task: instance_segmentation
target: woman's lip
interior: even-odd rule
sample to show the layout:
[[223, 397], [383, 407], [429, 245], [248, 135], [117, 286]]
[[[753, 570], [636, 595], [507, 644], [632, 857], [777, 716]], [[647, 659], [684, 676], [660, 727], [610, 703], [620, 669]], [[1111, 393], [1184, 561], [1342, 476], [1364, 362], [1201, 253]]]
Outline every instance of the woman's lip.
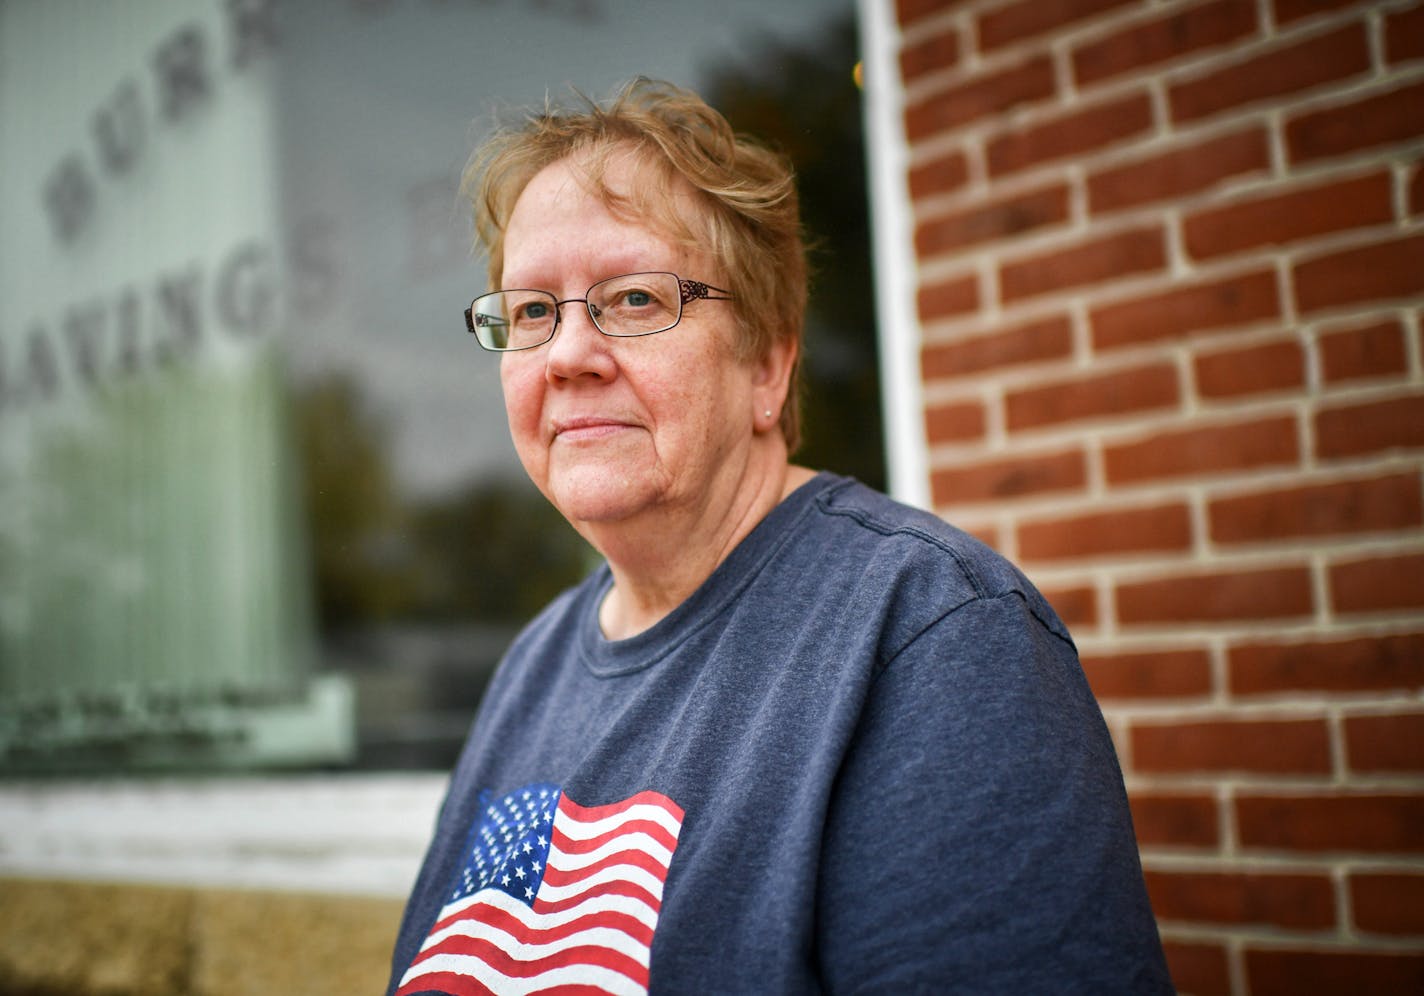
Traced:
[[628, 423], [612, 419], [591, 417], [574, 419], [558, 422], [554, 425], [554, 436], [559, 439], [576, 440], [595, 439], [612, 434], [631, 427]]

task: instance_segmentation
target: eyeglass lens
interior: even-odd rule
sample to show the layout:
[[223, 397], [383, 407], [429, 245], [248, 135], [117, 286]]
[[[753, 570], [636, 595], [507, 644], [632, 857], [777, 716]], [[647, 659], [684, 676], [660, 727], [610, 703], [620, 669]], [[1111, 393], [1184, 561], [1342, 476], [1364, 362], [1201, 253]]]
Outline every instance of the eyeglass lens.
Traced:
[[517, 289], [492, 292], [475, 299], [471, 307], [469, 326], [485, 348], [496, 350], [522, 349], [540, 345], [553, 337], [559, 318], [559, 309], [563, 304], [584, 303], [593, 321], [604, 334], [615, 336], [639, 336], [664, 331], [676, 325], [680, 318], [683, 295], [678, 277], [672, 273], [653, 272], [616, 276], [599, 282], [589, 289], [585, 300], [573, 299], [560, 302], [551, 292]]

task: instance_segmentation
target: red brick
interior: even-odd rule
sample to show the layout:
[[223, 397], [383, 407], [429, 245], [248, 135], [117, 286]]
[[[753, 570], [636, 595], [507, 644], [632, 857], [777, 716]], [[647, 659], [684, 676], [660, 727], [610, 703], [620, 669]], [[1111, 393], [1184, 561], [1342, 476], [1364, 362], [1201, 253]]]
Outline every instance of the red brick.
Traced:
[[1262, 694], [1313, 692], [1324, 693], [1374, 692], [1424, 689], [1424, 632], [1345, 639], [1286, 643], [1269, 642], [1244, 644], [1232, 647], [1228, 654], [1229, 685], [1232, 695], [1243, 696]]
[[1273, 270], [1260, 270], [1190, 285], [1175, 283], [1169, 289], [1094, 308], [1090, 313], [1094, 349], [1106, 350], [1168, 339], [1178, 339], [1197, 332], [1216, 332], [1251, 323], [1280, 317], [1280, 305], [1277, 280]]
[[1245, 971], [1251, 996], [1360, 996], [1365, 993], [1387, 996], [1424, 992], [1424, 954], [1398, 951], [1374, 952], [1358, 949], [1318, 950], [1248, 949], [1244, 953]]
[[1303, 795], [1238, 795], [1235, 801], [1239, 839], [1244, 847], [1319, 852], [1424, 853], [1424, 796], [1393, 793], [1341, 793], [1335, 794]]
[[1271, 721], [1220, 720], [1185, 723], [1134, 724], [1131, 730], [1132, 764], [1135, 771], [1156, 773], [1239, 772], [1274, 774], [1325, 774], [1331, 771], [1329, 733], [1324, 719]]
[[1405, 348], [1404, 328], [1399, 321], [1386, 321], [1358, 328], [1344, 329], [1323, 334], [1318, 341], [1322, 372], [1327, 383], [1379, 377], [1397, 376], [1407, 373], [1408, 363]]
[[1191, 256], [1203, 259], [1270, 245], [1281, 245], [1352, 228], [1391, 223], [1394, 219], [1391, 175], [1385, 170], [1363, 176], [1240, 200], [1190, 213], [1183, 220], [1184, 243]]
[[1208, 506], [1211, 539], [1220, 544], [1249, 543], [1297, 538], [1410, 529], [1424, 524], [1419, 474], [1411, 473], [1268, 490], [1214, 500]]
[[1349, 768], [1356, 772], [1424, 772], [1424, 713], [1404, 713], [1402, 714], [1361, 716], [1348, 717], [1345, 721], [1345, 741]]
[[1112, 484], [1123, 484], [1163, 478], [1205, 475], [1264, 467], [1298, 464], [1300, 459], [1295, 419], [1287, 415], [1257, 421], [1215, 425], [1160, 432], [1133, 442], [1111, 445], [1105, 448], [1105, 464], [1108, 481]]
[[906, 136], [912, 141], [983, 118], [998, 115], [1018, 105], [1048, 98], [1056, 93], [1056, 85], [1051, 60], [1046, 56], [1038, 56], [990, 74], [973, 78], [930, 95], [906, 110]]
[[1141, 846], [1184, 847], [1216, 847], [1220, 840], [1217, 801], [1209, 793], [1132, 793], [1129, 800], [1136, 837]]
[[1072, 333], [1069, 321], [1066, 316], [1053, 316], [997, 332], [926, 346], [922, 353], [922, 374], [926, 380], [967, 376], [990, 370], [1064, 358], [1072, 353]]
[[1332, 603], [1336, 611], [1344, 613], [1370, 612], [1424, 608], [1424, 554], [1408, 554], [1399, 556], [1376, 557], [1331, 565], [1329, 572], [1329, 581]]
[[1265, 172], [1270, 169], [1270, 154], [1265, 129], [1258, 126], [1182, 146], [1128, 163], [1103, 169], [1088, 175], [1087, 188], [1090, 211], [1097, 214], [1188, 195], [1209, 189], [1230, 178]]
[[1274, 18], [1277, 24], [1285, 24], [1309, 17], [1358, 4], [1360, 0], [1274, 0]]
[[1342, 457], [1424, 446], [1424, 393], [1408, 396], [1336, 407], [1318, 411], [1315, 416], [1316, 451], [1322, 457]]
[[917, 21], [963, 4], [964, 0], [896, 0], [896, 10], [898, 20], [901, 26], [907, 26]]
[[1084, 559], [1127, 553], [1176, 551], [1184, 552], [1190, 549], [1192, 536], [1189, 510], [1185, 504], [1181, 502], [1140, 508], [1133, 508], [1022, 523], [1018, 528], [1019, 556], [1025, 560]]
[[1320, 110], [1305, 113], [1287, 119], [1285, 129], [1286, 145], [1293, 164], [1341, 155], [1369, 148], [1414, 140], [1424, 133], [1424, 80], [1417, 83]]
[[1066, 184], [1055, 185], [980, 203], [949, 213], [927, 218], [916, 227], [915, 246], [920, 259], [974, 245], [1012, 237], [1068, 221], [1069, 214], [1068, 191]]
[[1064, 114], [998, 136], [987, 144], [987, 160], [990, 174], [995, 178], [1045, 163], [1083, 155], [1142, 134], [1152, 128], [1153, 116], [1150, 101], [1145, 93], [1140, 93]]
[[1349, 884], [1354, 923], [1360, 929], [1369, 932], [1391, 934], [1424, 934], [1424, 874], [1382, 872], [1378, 873], [1359, 872], [1350, 876]]
[[912, 168], [909, 173], [909, 186], [912, 199], [918, 200], [932, 195], [947, 193], [962, 187], [968, 182], [968, 166], [966, 156], [960, 151], [954, 150], [931, 161]]
[[1322, 35], [1260, 53], [1170, 87], [1168, 93], [1173, 122], [1193, 121], [1226, 110], [1234, 111], [1257, 102], [1299, 92], [1369, 72], [1370, 56], [1365, 30], [1361, 24], [1351, 24]]
[[1327, 928], [1335, 925], [1335, 905], [1333, 884], [1327, 875], [1220, 872], [1168, 871], [1148, 869], [1144, 876], [1153, 911], [1160, 920], [1216, 924], [1255, 924], [1294, 928]]
[[920, 288], [917, 297], [918, 312], [921, 320], [926, 322], [936, 319], [950, 317], [976, 311], [979, 306], [978, 281], [976, 275], [970, 274]]
[[1109, 417], [1156, 409], [1175, 408], [1181, 404], [1177, 370], [1173, 364], [1165, 362], [1036, 386], [1008, 392], [1005, 399], [1007, 426], [1010, 432], [1087, 419]]
[[1424, 6], [1415, 5], [1411, 8], [1394, 12], [1387, 16], [1385, 22], [1386, 50], [1387, 59], [1391, 65], [1414, 59], [1424, 58]]
[[1156, 225], [1145, 228], [1132, 229], [1083, 242], [1060, 246], [1052, 251], [1000, 265], [1000, 293], [1003, 301], [1009, 302], [1036, 295], [1056, 292], [1130, 275], [1163, 270], [1166, 264], [1164, 232]]
[[902, 77], [907, 82], [924, 74], [953, 67], [959, 62], [960, 50], [960, 40], [957, 31], [950, 30], [936, 34], [905, 47], [900, 53], [900, 65]]
[[1276, 568], [1181, 575], [1148, 581], [1119, 583], [1116, 592], [1119, 621], [1125, 625], [1145, 625], [1275, 620], [1308, 617], [1314, 610], [1309, 571], [1303, 567]]
[[1305, 384], [1305, 352], [1296, 340], [1290, 339], [1199, 355], [1193, 362], [1198, 393], [1205, 398], [1228, 398], [1300, 388]]
[[1075, 77], [1080, 86], [1172, 60], [1187, 54], [1243, 38], [1256, 32], [1257, 20], [1254, 5], [1235, 0], [1217, 0], [1200, 6], [1134, 25], [1081, 46], [1073, 52], [1073, 65]]
[[960, 464], [934, 470], [931, 475], [931, 488], [935, 505], [952, 505], [1055, 492], [1084, 490], [1086, 482], [1086, 467], [1084, 453], [1077, 448], [1045, 455], [1008, 457]]
[[989, 51], [1042, 35], [1078, 21], [1126, 4], [1133, 0], [1019, 0], [980, 15], [977, 26], [980, 50]]
[[1124, 653], [1109, 655], [1089, 654], [1082, 657], [1081, 664], [1096, 698], [1100, 701], [1199, 697], [1210, 693], [1212, 681], [1208, 655], [1202, 650], [1167, 650], [1156, 652]]
[[982, 403], [976, 401], [952, 403], [930, 407], [926, 412], [926, 432], [930, 444], [967, 441], [981, 439], [985, 431], [985, 415]]
[[1180, 993], [1190, 993], [1194, 996], [1231, 996], [1231, 987], [1225, 947], [1220, 944], [1164, 940], [1162, 946], [1174, 988]]
[[1414, 235], [1335, 252], [1294, 264], [1293, 281], [1299, 310], [1308, 314], [1339, 306], [1364, 303], [1373, 304], [1391, 299], [1401, 299], [1424, 293], [1424, 235]]
[[1041, 592], [1065, 624], [1074, 628], [1096, 626], [1098, 618], [1098, 609], [1096, 591], [1090, 586], [1071, 586], [1058, 588], [1043, 587]]

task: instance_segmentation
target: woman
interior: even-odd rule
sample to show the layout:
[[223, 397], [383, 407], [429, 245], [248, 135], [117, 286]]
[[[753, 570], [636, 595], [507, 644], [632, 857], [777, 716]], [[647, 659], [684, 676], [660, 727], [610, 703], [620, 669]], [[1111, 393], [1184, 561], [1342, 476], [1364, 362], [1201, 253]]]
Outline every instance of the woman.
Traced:
[[554, 602], [516, 639], [489, 690], [455, 773], [396, 945], [391, 993], [528, 992], [565, 985], [589, 992], [1169, 992], [1114, 753], [1062, 622], [1016, 569], [959, 531], [847, 480], [793, 465], [805, 272], [793, 180], [780, 159], [738, 137], [695, 95], [638, 80], [609, 107], [546, 113], [494, 139], [474, 167], [477, 223], [490, 256], [490, 287], [465, 316], [481, 345], [498, 351], [509, 428], [525, 471], [607, 563]]

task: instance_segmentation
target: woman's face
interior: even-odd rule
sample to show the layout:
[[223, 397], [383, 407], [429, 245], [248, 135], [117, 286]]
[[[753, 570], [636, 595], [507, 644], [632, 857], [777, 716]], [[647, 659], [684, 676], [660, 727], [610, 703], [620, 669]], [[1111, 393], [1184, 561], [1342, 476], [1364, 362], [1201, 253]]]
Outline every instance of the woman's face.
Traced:
[[[681, 322], [671, 330], [643, 337], [612, 338], [598, 331], [581, 302], [561, 305], [561, 321], [553, 340], [533, 349], [506, 353], [501, 357], [501, 378], [511, 436], [523, 466], [536, 485], [572, 523], [612, 523], [657, 510], [704, 511], [730, 499], [740, 484], [752, 438], [758, 364], [740, 362], [733, 357], [734, 315], [728, 303], [696, 299], [684, 306]], [[710, 256], [678, 247], [651, 226], [615, 217], [564, 160], [538, 173], [519, 197], [506, 229], [502, 287], [550, 290], [560, 300], [583, 297], [594, 282], [620, 274], [660, 270], [725, 288]], [[605, 180], [616, 192], [637, 181], [637, 168], [626, 158], [611, 163]]]

